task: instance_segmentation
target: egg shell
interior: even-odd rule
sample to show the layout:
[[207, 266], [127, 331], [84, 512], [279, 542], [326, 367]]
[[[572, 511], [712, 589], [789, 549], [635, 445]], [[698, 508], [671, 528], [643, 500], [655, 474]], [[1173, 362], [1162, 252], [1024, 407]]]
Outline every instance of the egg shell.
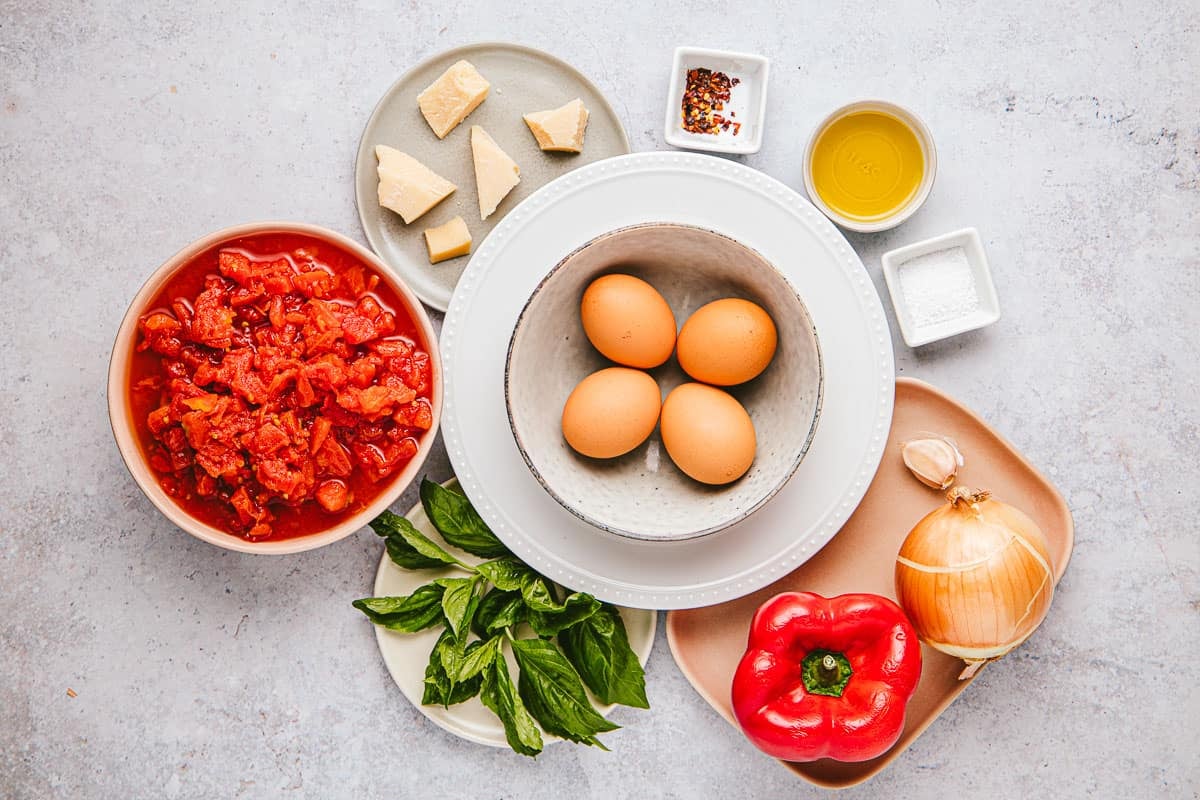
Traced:
[[663, 443], [671, 459], [685, 474], [702, 483], [716, 485], [731, 483], [744, 475], [752, 465], [756, 449], [756, 435], [752, 421], [743, 406], [731, 395], [721, 389], [698, 383], [685, 383], [675, 388], [666, 398], [661, 412], [661, 432]]
[[611, 367], [591, 374], [578, 384], [568, 397], [562, 412], [562, 431], [567, 443], [580, 454], [595, 458], [613, 458], [629, 452], [646, 440], [656, 427], [661, 407], [661, 392], [655, 380], [643, 371], [620, 367]]
[[594, 280], [584, 292], [581, 303], [581, 320], [586, 335], [596, 349], [607, 358], [626, 366], [648, 369], [661, 365], [670, 357], [674, 349], [677, 329], [674, 316], [664, 297], [650, 284], [634, 276], [623, 274], [609, 274]]
[[737, 385], [755, 378], [769, 365], [777, 348], [777, 330], [769, 315], [757, 304], [743, 299], [725, 298], [708, 303], [695, 311], [684, 324], [678, 335], [677, 357], [682, 368], [695, 380], [721, 386]]

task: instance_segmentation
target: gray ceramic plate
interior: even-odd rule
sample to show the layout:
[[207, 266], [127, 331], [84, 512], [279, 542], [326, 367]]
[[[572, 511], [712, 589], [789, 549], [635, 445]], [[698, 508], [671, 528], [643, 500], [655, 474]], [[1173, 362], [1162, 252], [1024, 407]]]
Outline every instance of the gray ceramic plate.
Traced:
[[[622, 228], [595, 238], [565, 257], [538, 286], [522, 312], [511, 337], [505, 375], [505, 396], [512, 432], [523, 458], [543, 488], [565, 508], [597, 528], [631, 538], [652, 541], [679, 541], [714, 533], [743, 520], [773, 497], [793, 475], [810, 446], [819, 419], [824, 378], [820, 347], [810, 313], [788, 279], [756, 251], [731, 238], [699, 227], [672, 223], [653, 223]], [[770, 314], [778, 329], [779, 345], [773, 361], [757, 379], [727, 389], [745, 406], [755, 425], [758, 443], [754, 464], [740, 480], [724, 486], [706, 486], [687, 477], [669, 460], [657, 428], [647, 441], [622, 457], [604, 460], [581, 457], [567, 445], [561, 434], [561, 412], [567, 397], [582, 378], [610, 364], [588, 342], [579, 317], [580, 296], [595, 277], [614, 272], [631, 274], [650, 282], [668, 301], [680, 326], [700, 306], [723, 297], [743, 297], [759, 304]], [[665, 394], [688, 379], [673, 356], [665, 365], [649, 371]]]
[[[461, 215], [471, 231], [474, 251], [505, 214], [542, 185], [575, 168], [591, 162], [631, 152], [629, 142], [619, 118], [598, 89], [572, 66], [542, 51], [507, 43], [479, 43], [449, 50], [429, 58], [408, 71], [388, 89], [373, 112], [360, 141], [355, 169], [356, 199], [361, 224], [371, 248], [390, 266], [427, 305], [444, 312], [468, 258], [462, 257], [430, 265], [422, 231]], [[378, 205], [375, 147], [382, 143], [406, 152], [458, 186], [458, 191], [408, 226], [396, 214]], [[438, 140], [418, 110], [416, 96], [452, 64], [461, 59], [469, 60], [492, 85], [487, 99], [443, 140]], [[480, 124], [521, 167], [521, 181], [486, 221], [480, 221], [470, 145], [470, 125]], [[557, 107], [579, 96], [590, 113], [582, 154], [542, 153], [522, 118], [525, 113]]]

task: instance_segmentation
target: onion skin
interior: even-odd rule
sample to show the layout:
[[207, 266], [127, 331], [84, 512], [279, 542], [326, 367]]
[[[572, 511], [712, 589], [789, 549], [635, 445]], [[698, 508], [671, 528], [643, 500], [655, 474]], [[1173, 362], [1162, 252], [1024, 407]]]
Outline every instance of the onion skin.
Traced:
[[1044, 619], [1052, 601], [1054, 588], [1053, 564], [1044, 535], [1031, 518], [1012, 506], [990, 498], [988, 493], [957, 487], [946, 495], [950, 503], [926, 515], [907, 536], [899, 551], [895, 573], [896, 595], [921, 639], [931, 647], [972, 663], [1001, 657], [1027, 639]]

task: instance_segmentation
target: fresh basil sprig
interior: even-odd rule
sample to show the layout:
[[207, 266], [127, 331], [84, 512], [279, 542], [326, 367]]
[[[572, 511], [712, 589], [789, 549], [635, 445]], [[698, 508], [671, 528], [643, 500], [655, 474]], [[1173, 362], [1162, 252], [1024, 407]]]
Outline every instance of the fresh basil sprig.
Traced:
[[534, 607], [523, 592], [522, 597], [529, 609], [528, 621], [534, 632], [543, 637], [550, 637], [558, 635], [583, 622], [600, 610], [601, 603], [588, 593], [574, 593], [568, 596], [561, 605], [556, 603], [552, 608], [542, 608]]
[[505, 557], [482, 563], [475, 567], [476, 571], [483, 575], [497, 588], [504, 591], [519, 590], [528, 582], [540, 576], [514, 556], [510, 555]]
[[388, 553], [393, 562], [406, 569], [420, 569], [439, 568], [449, 565], [462, 564], [456, 558], [418, 531], [408, 519], [396, 515], [389, 511], [385, 511], [370, 523], [371, 528], [380, 536], [385, 538]]
[[448, 624], [455, 636], [465, 640], [464, 633], [468, 630], [481, 598], [478, 592], [482, 579], [478, 576], [468, 578], [448, 578], [435, 580], [434, 584], [442, 587], [444, 591], [441, 599], [442, 609]]
[[644, 675], [641, 665], [629, 645], [624, 623], [614, 607], [604, 604], [598, 611], [580, 624], [562, 631], [558, 638], [558, 642], [567, 658], [577, 670], [589, 688], [601, 702], [619, 704], [641, 708], [650, 708], [645, 692]]
[[[425, 673], [422, 704], [450, 706], [476, 696], [501, 719], [510, 748], [521, 754], [535, 757], [543, 748], [542, 731], [573, 741], [606, 749], [596, 735], [619, 728], [594, 710], [586, 688], [603, 702], [648, 708], [642, 668], [629, 643], [618, 609], [583, 592], [569, 593], [560, 600], [560, 589], [509, 552], [469, 503], [466, 497], [425, 479], [420, 489], [425, 514], [449, 545], [489, 560], [472, 567], [417, 530], [409, 520], [386, 511], [371, 523], [394, 563], [408, 570], [451, 569], [467, 572], [467, 577], [439, 577], [405, 597], [363, 598], [352, 603], [375, 624], [400, 632], [414, 632], [440, 624], [444, 628], [433, 649]], [[519, 671], [515, 686], [503, 648], [507, 642]], [[521, 638], [520, 632], [531, 629], [536, 638]]]
[[465, 496], [424, 477], [420, 491], [421, 500], [425, 511], [434, 526], [448, 543], [455, 547], [482, 558], [493, 558], [510, 554], [507, 548], [495, 535], [475, 510]]
[[444, 623], [442, 600], [445, 589], [435, 584], [427, 584], [419, 588], [408, 596], [366, 598], [354, 601], [353, 605], [365, 614], [376, 624], [394, 630], [404, 632], [416, 632], [432, 626], [440, 621]]
[[506, 661], [502, 656], [493, 660], [484, 675], [481, 696], [482, 703], [499, 717], [505, 730], [507, 742], [516, 753], [533, 757], [540, 753], [543, 747], [542, 736], [512, 683]]
[[473, 631], [481, 637], [516, 626], [527, 620], [528, 612], [520, 593], [516, 591], [505, 591], [493, 589], [485, 595], [481, 601], [472, 624]]
[[545, 731], [573, 741], [606, 748], [594, 735], [619, 728], [596, 712], [587, 697], [578, 674], [555, 644], [541, 639], [516, 639], [510, 642], [520, 670], [518, 685], [519, 695], [532, 715]]
[[451, 630], [447, 628], [439, 638], [432, 651], [425, 673], [422, 703], [426, 705], [439, 705], [448, 706], [463, 702], [479, 693], [483, 679], [481, 675], [475, 675], [459, 681], [457, 667], [453, 676], [447, 671], [446, 663], [458, 664], [476, 655], [485, 646], [481, 640], [477, 640], [466, 647], [461, 654], [456, 652], [457, 643]]

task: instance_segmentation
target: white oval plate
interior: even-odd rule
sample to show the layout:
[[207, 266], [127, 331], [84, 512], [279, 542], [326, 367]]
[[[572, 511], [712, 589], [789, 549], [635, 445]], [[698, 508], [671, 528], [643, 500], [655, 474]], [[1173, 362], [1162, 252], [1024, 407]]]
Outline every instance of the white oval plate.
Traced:
[[[495, 715], [477, 697], [449, 707], [422, 705], [424, 675], [430, 653], [441, 633], [437, 627], [415, 633], [402, 633], [375, 626], [378, 645], [385, 664], [395, 683], [418, 711], [444, 730], [478, 744], [507, 748], [503, 726]], [[385, 549], [378, 569], [374, 586], [374, 596], [400, 596], [409, 594], [420, 586], [438, 578], [462, 576], [462, 571], [452, 569], [411, 571], [400, 568], [391, 561]], [[657, 622], [655, 612], [625, 608], [619, 608], [631, 646], [644, 667], [653, 646]], [[419, 503], [406, 515], [417, 529], [444, 547], [449, 547], [435, 529]], [[505, 644], [504, 652], [515, 680], [517, 667], [510, 648]], [[464, 562], [474, 564], [483, 560], [450, 548]], [[588, 693], [601, 714], [607, 716], [615, 706], [600, 704]], [[544, 743], [560, 741], [557, 737], [543, 734]], [[457, 481], [450, 479], [443, 486], [457, 487]]]
[[[407, 282], [425, 304], [445, 312], [455, 285], [469, 258], [461, 257], [430, 265], [422, 231], [461, 214], [472, 234], [475, 249], [509, 210], [547, 181], [588, 163], [631, 151], [622, 123], [599, 89], [572, 66], [547, 53], [524, 46], [499, 42], [486, 42], [459, 47], [435, 55], [409, 69], [383, 94], [361, 136], [355, 167], [356, 202], [363, 230], [372, 249]], [[408, 226], [397, 214], [378, 205], [375, 146], [379, 143], [405, 151], [459, 187], [455, 193]], [[463, 58], [473, 63], [492, 85], [488, 98], [443, 140], [438, 140], [419, 111], [416, 96], [452, 64]], [[480, 124], [521, 167], [521, 181], [487, 220], [481, 222], [469, 140], [469, 127]], [[579, 96], [590, 113], [582, 153], [542, 152], [523, 120], [524, 113], [558, 107]]]
[[[441, 343], [447, 388], [442, 429], [451, 461], [467, 495], [498, 536], [527, 563], [556, 582], [621, 605], [648, 608], [686, 608], [713, 604], [757, 590], [805, 561], [831, 539], [863, 497], [883, 453], [894, 401], [894, 363], [890, 334], [878, 294], [859, 258], [833, 224], [796, 192], [767, 175], [722, 158], [680, 153], [639, 153], [588, 165], [548, 184], [514, 209], [486, 239], [460, 279], [442, 328]], [[756, 249], [787, 276], [807, 305], [821, 341], [826, 378], [821, 420], [809, 451], [793, 478], [765, 508], [719, 534], [683, 542], [640, 542], [608, 534], [575, 517], [544, 492], [523, 461], [507, 421], [503, 384], [507, 343], [526, 300], [545, 275], [564, 255], [603, 232], [630, 225], [666, 221], [707, 227]]]

